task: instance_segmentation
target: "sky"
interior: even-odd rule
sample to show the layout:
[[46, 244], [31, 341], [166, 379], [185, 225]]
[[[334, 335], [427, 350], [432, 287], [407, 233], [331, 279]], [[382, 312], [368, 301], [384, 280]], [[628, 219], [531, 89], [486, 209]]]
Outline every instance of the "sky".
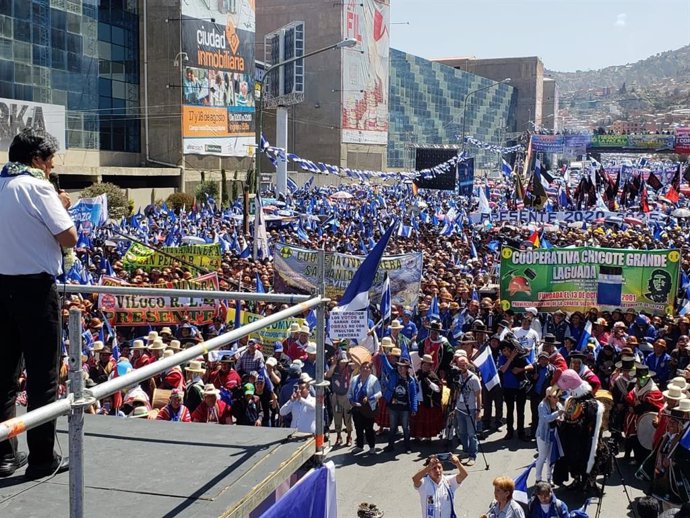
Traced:
[[563, 72], [596, 69], [635, 62], [660, 52], [677, 49], [690, 43], [690, 0], [390, 0], [391, 47], [425, 58], [474, 56], [480, 58], [539, 56], [547, 69]]

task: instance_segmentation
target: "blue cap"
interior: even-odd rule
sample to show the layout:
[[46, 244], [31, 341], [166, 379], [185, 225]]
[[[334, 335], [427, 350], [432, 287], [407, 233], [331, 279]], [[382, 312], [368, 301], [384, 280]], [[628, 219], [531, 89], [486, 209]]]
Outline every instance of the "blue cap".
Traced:
[[277, 352], [283, 352], [284, 348], [282, 343], [280, 341], [276, 341], [275, 343], [274, 341], [274, 351]]

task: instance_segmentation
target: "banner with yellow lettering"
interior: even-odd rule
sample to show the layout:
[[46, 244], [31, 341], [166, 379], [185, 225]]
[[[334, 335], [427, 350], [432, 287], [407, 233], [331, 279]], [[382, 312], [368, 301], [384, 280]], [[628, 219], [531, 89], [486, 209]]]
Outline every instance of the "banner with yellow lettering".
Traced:
[[133, 243], [123, 258], [123, 266], [127, 269], [141, 268], [147, 270], [154, 268], [174, 267], [177, 259], [210, 270], [217, 270], [220, 266], [222, 258], [220, 244], [194, 245], [184, 245], [176, 247], [161, 247], [160, 249], [165, 255], [156, 250], [137, 243]]

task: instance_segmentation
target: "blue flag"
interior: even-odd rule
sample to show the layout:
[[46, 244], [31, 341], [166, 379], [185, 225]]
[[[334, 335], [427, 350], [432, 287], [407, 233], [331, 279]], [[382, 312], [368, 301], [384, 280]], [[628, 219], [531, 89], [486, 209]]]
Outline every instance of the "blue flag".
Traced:
[[314, 309], [310, 309], [310, 310], [305, 319], [306, 322], [310, 329], [312, 330], [316, 329], [318, 322], [317, 315]]
[[265, 288], [261, 279], [258, 273], [258, 272], [254, 275], [256, 275], [256, 293], [266, 293]]
[[298, 187], [295, 181], [291, 177], [287, 177], [287, 186], [289, 193], [293, 193], [298, 190]]
[[536, 466], [536, 459], [516, 478], [514, 480], [515, 488], [513, 494], [513, 499], [518, 502], [526, 504], [529, 502], [529, 499], [527, 491], [528, 485], [528, 478], [532, 469]]
[[326, 465], [308, 472], [298, 483], [293, 486], [259, 518], [336, 518], [337, 514], [334, 469], [331, 462]]
[[384, 323], [391, 320], [391, 301], [390, 280], [387, 272], [384, 277], [380, 306], [381, 318]]
[[620, 306], [622, 299], [623, 273], [622, 267], [618, 266], [611, 266], [599, 265], [599, 274], [597, 284], [597, 304], [601, 305]]
[[586, 349], [588, 342], [591, 337], [592, 329], [592, 322], [588, 320], [585, 324], [584, 329], [580, 338], [580, 340], [577, 346], [577, 350], [580, 351]]
[[368, 308], [369, 304], [369, 291], [373, 284], [378, 266], [383, 255], [386, 246], [392, 234], [395, 227], [395, 221], [388, 229], [380, 239], [374, 248], [367, 256], [355, 273], [351, 281], [340, 300], [338, 307], [342, 310], [349, 311], [364, 310]]
[[434, 318], [439, 319], [440, 317], [440, 311], [438, 298], [435, 294], [427, 311], [427, 317], [430, 319]]
[[502, 159], [501, 171], [504, 176], [509, 177], [512, 173], [512, 169], [505, 159]]
[[500, 385], [500, 381], [498, 371], [489, 346], [485, 346], [481, 352], [474, 361], [474, 363], [481, 375], [482, 382], [486, 389], [490, 390], [495, 386]]

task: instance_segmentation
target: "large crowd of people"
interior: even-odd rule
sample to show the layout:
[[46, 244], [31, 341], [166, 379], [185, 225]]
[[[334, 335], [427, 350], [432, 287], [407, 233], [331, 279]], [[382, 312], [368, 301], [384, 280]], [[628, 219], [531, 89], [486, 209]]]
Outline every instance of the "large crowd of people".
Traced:
[[[352, 455], [390, 455], [415, 449], [414, 441], [438, 441], [439, 451], [458, 441], [457, 475], [444, 478], [441, 461], [434, 456], [413, 478], [427, 516], [449, 516], [455, 490], [478, 459], [480, 441], [504, 429], [503, 441], [517, 441], [538, 452], [534, 498], [525, 509], [527, 516], [564, 516], [563, 502], [555, 498], [553, 488], [564, 486], [595, 494], [597, 479], [610, 471], [610, 459], [620, 447], [623, 460], [641, 465], [639, 476], [667, 509], [688, 501], [688, 451], [680, 444], [690, 419], [690, 319], [677, 313], [664, 316], [627, 309], [545, 312], [533, 307], [521, 312], [503, 309], [497, 287], [500, 246], [533, 247], [530, 236], [536, 230], [509, 222], [471, 225], [468, 216], [476, 202], [439, 191], [413, 192], [406, 184], [376, 186], [361, 184], [341, 188], [353, 194], [348, 200], [331, 200], [332, 188], [300, 189], [287, 198], [287, 206], [302, 219], [274, 225], [268, 234], [271, 242], [363, 255], [396, 219], [413, 228], [411, 235], [393, 235], [385, 254], [422, 251], [424, 262], [420, 294], [414, 305], [393, 305], [391, 321], [375, 326], [377, 308], [372, 307], [369, 356], [353, 356], [352, 351], [363, 344], [343, 340], [325, 344], [325, 372], [329, 385], [324, 412], [331, 448], [350, 448]], [[247, 336], [215, 353], [209, 353], [96, 403], [89, 411], [103, 415], [188, 422], [271, 427], [283, 426], [314, 434], [316, 427], [315, 377], [318, 347], [315, 330], [305, 322], [293, 324], [282, 341], [263, 343], [260, 335]], [[187, 211], [152, 205], [114, 227], [102, 227], [75, 244], [82, 274], [67, 276], [68, 282], [97, 282], [106, 274], [135, 285], [162, 285], [195, 278], [200, 269], [181, 261], [164, 268], [130, 268], [123, 259], [128, 236], [153, 248], [178, 242], [181, 236], [192, 236], [223, 245], [223, 259], [216, 271], [222, 290], [270, 290], [274, 279], [273, 260], [245, 257], [239, 205], [225, 208], [210, 206]], [[105, 382], [233, 329], [233, 323], [221, 312], [209, 323], [200, 324], [184, 320], [163, 326], [113, 326], [95, 297], [72, 295], [62, 300], [62, 333], [66, 336], [69, 308], [80, 308], [84, 325], [83, 364], [87, 386]], [[674, 204], [658, 208], [663, 226], [599, 222], [580, 229], [565, 225], [540, 233], [555, 247], [586, 245], [609, 248], [678, 249], [684, 279], [690, 269], [690, 248], [685, 220], [670, 217]], [[523, 509], [511, 499], [514, 481], [499, 476], [494, 482], [494, 500], [485, 516], [523, 516]], [[35, 367], [24, 349], [25, 360], [17, 388], [7, 388], [5, 403], [45, 401], [36, 395]], [[8, 476], [25, 463], [13, 444], [0, 468], [0, 475]], [[478, 366], [478, 357], [488, 351], [501, 382], [491, 385]], [[286, 306], [241, 301], [240, 309], [266, 316]], [[497, 179], [491, 197], [499, 207], [509, 203], [511, 188]], [[41, 273], [15, 270], [0, 260], [0, 281], [11, 287], [11, 276]], [[452, 210], [462, 216], [451, 232], [444, 231], [443, 215]], [[56, 470], [62, 460], [56, 457], [37, 464], [38, 475]], [[65, 394], [67, 366], [64, 353], [58, 393]], [[52, 235], [63, 235], [62, 223], [45, 222]], [[388, 443], [383, 453], [376, 448], [376, 434], [385, 434]], [[591, 324], [591, 338], [583, 344], [581, 338]], [[13, 302], [1, 298], [6, 316]], [[3, 419], [15, 415], [6, 407]], [[562, 455], [554, 463], [554, 450]]]

